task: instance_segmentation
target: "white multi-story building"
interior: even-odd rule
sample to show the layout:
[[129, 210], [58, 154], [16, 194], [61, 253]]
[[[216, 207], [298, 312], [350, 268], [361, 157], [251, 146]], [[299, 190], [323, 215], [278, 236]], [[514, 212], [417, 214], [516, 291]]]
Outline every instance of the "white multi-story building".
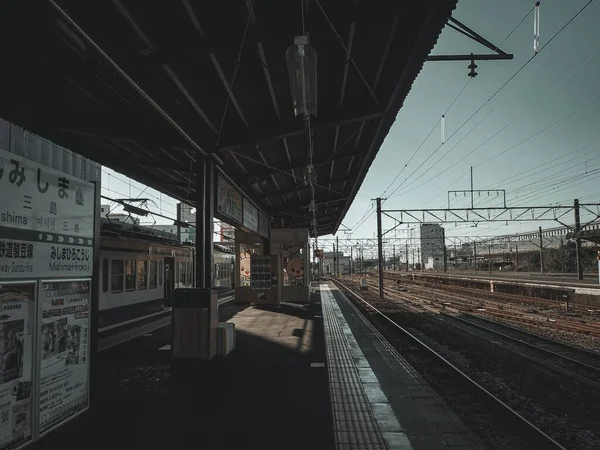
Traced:
[[[322, 263], [323, 272], [326, 274], [330, 274], [332, 275], [336, 273], [336, 267], [335, 265], [339, 264], [339, 274], [350, 274], [350, 265], [351, 261], [349, 256], [344, 256], [343, 252], [325, 252], [323, 256]], [[339, 261], [335, 260], [336, 256]]]
[[430, 258], [443, 258], [444, 234], [444, 228], [437, 224], [420, 224], [420, 257], [422, 262], [428, 262]]

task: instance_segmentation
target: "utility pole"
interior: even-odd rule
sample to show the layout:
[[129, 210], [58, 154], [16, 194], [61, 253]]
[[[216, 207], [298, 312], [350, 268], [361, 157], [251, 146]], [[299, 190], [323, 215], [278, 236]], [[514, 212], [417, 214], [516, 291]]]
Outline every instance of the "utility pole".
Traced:
[[491, 277], [492, 273], [491, 252], [491, 241], [489, 241], [488, 244], [488, 258], [489, 274]]
[[579, 204], [579, 200], [575, 198], [574, 203], [575, 223], [576, 245], [576, 249], [577, 271], [577, 280], [583, 280], [583, 267], [581, 263], [581, 239], [578, 237], [581, 230], [580, 215]]
[[350, 246], [350, 275], [353, 275], [353, 248], [354, 247]]
[[454, 262], [453, 267], [454, 265], [454, 271], [458, 270], [457, 269], [458, 257], [457, 249], [457, 246], [458, 245], [454, 244]]
[[561, 235], [560, 239], [561, 253], [561, 272], [564, 273], [565, 273], [565, 255], [563, 238]]
[[515, 271], [518, 267], [519, 256], [518, 249], [518, 245], [515, 245], [515, 254], [516, 252], [515, 259]]
[[406, 272], [410, 271], [409, 270], [409, 259], [408, 242], [408, 238], [406, 241]]
[[336, 273], [336, 277], [339, 277], [339, 261], [340, 257], [339, 252], [339, 238], [340, 237], [336, 236], [336, 257], [334, 261], [336, 262], [335, 273]]
[[473, 257], [474, 268], [475, 274], [477, 271], [477, 252], [476, 241], [473, 241], [473, 246], [474, 250]]
[[393, 245], [393, 270], [396, 270], [396, 260], [395, 245]]
[[384, 299], [383, 284], [383, 257], [382, 230], [381, 203], [382, 199], [377, 197], [376, 201], [377, 209], [377, 227], [378, 249], [378, 265], [379, 273], [378, 271], [379, 279], [379, 295], [380, 299]]
[[422, 269], [421, 253], [421, 249], [419, 246], [417, 249], [417, 259], [419, 266], [419, 271], [423, 270]]
[[365, 272], [364, 271], [364, 250], [361, 246], [361, 273]]
[[473, 166], [471, 166], [470, 171], [471, 191], [470, 189], [471, 199], [471, 209], [475, 208], [474, 207], [474, 203], [473, 186]]
[[539, 237], [540, 257], [540, 273], [544, 274], [544, 268], [543, 249], [543, 241], [542, 232], [542, 228], [540, 225], [539, 230]]
[[443, 270], [445, 274], [447, 271], [447, 250], [445, 244], [445, 230], [446, 229], [442, 228], [442, 242], [443, 262]]

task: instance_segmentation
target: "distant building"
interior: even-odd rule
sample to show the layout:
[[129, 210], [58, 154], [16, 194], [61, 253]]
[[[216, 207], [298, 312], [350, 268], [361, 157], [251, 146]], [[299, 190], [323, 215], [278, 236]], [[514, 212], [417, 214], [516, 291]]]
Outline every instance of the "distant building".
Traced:
[[444, 264], [443, 257], [429, 257], [425, 263], [425, 269], [428, 270], [443, 270], [444, 266]]
[[222, 222], [221, 221], [220, 228], [220, 242], [234, 241], [235, 239], [235, 227]]
[[[323, 256], [322, 263], [323, 270], [324, 274], [330, 274], [332, 275], [336, 273], [336, 267], [335, 265], [339, 264], [339, 274], [350, 274], [350, 262], [351, 264], [350, 256], [346, 256], [341, 252], [325, 252]], [[336, 256], [337, 258], [340, 261], [336, 261]]]
[[[181, 231], [181, 243], [195, 243], [195, 228], [193, 227], [183, 228], [182, 226]], [[172, 224], [170, 225], [154, 225], [150, 228], [160, 231], [173, 235], [174, 240], [177, 236], [177, 225]]]
[[444, 232], [444, 228], [437, 224], [421, 224], [420, 229], [420, 253], [421, 261], [427, 263], [430, 258], [443, 258]]

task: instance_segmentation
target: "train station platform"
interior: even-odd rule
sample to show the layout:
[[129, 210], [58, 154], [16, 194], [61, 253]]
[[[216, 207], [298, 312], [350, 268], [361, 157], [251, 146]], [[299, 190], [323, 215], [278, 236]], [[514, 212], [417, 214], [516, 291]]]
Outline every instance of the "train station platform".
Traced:
[[314, 291], [309, 305], [282, 304], [280, 308], [253, 308], [231, 302], [220, 306], [220, 320], [236, 323], [237, 348], [227, 357], [185, 368], [173, 368], [170, 363], [170, 327], [164, 327], [99, 353], [93, 374], [92, 409], [36, 443], [32, 448], [70, 450], [86, 446], [118, 448], [295, 449], [410, 449], [423, 450], [480, 448], [477, 442], [444, 403], [337, 288], [322, 282]]

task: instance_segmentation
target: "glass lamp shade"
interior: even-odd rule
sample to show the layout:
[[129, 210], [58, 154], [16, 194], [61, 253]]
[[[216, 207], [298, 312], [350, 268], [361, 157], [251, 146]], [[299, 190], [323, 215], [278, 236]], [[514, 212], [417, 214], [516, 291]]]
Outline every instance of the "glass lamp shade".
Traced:
[[294, 111], [295, 116], [308, 113], [317, 116], [317, 52], [308, 44], [291, 45], [286, 51], [286, 58]]

